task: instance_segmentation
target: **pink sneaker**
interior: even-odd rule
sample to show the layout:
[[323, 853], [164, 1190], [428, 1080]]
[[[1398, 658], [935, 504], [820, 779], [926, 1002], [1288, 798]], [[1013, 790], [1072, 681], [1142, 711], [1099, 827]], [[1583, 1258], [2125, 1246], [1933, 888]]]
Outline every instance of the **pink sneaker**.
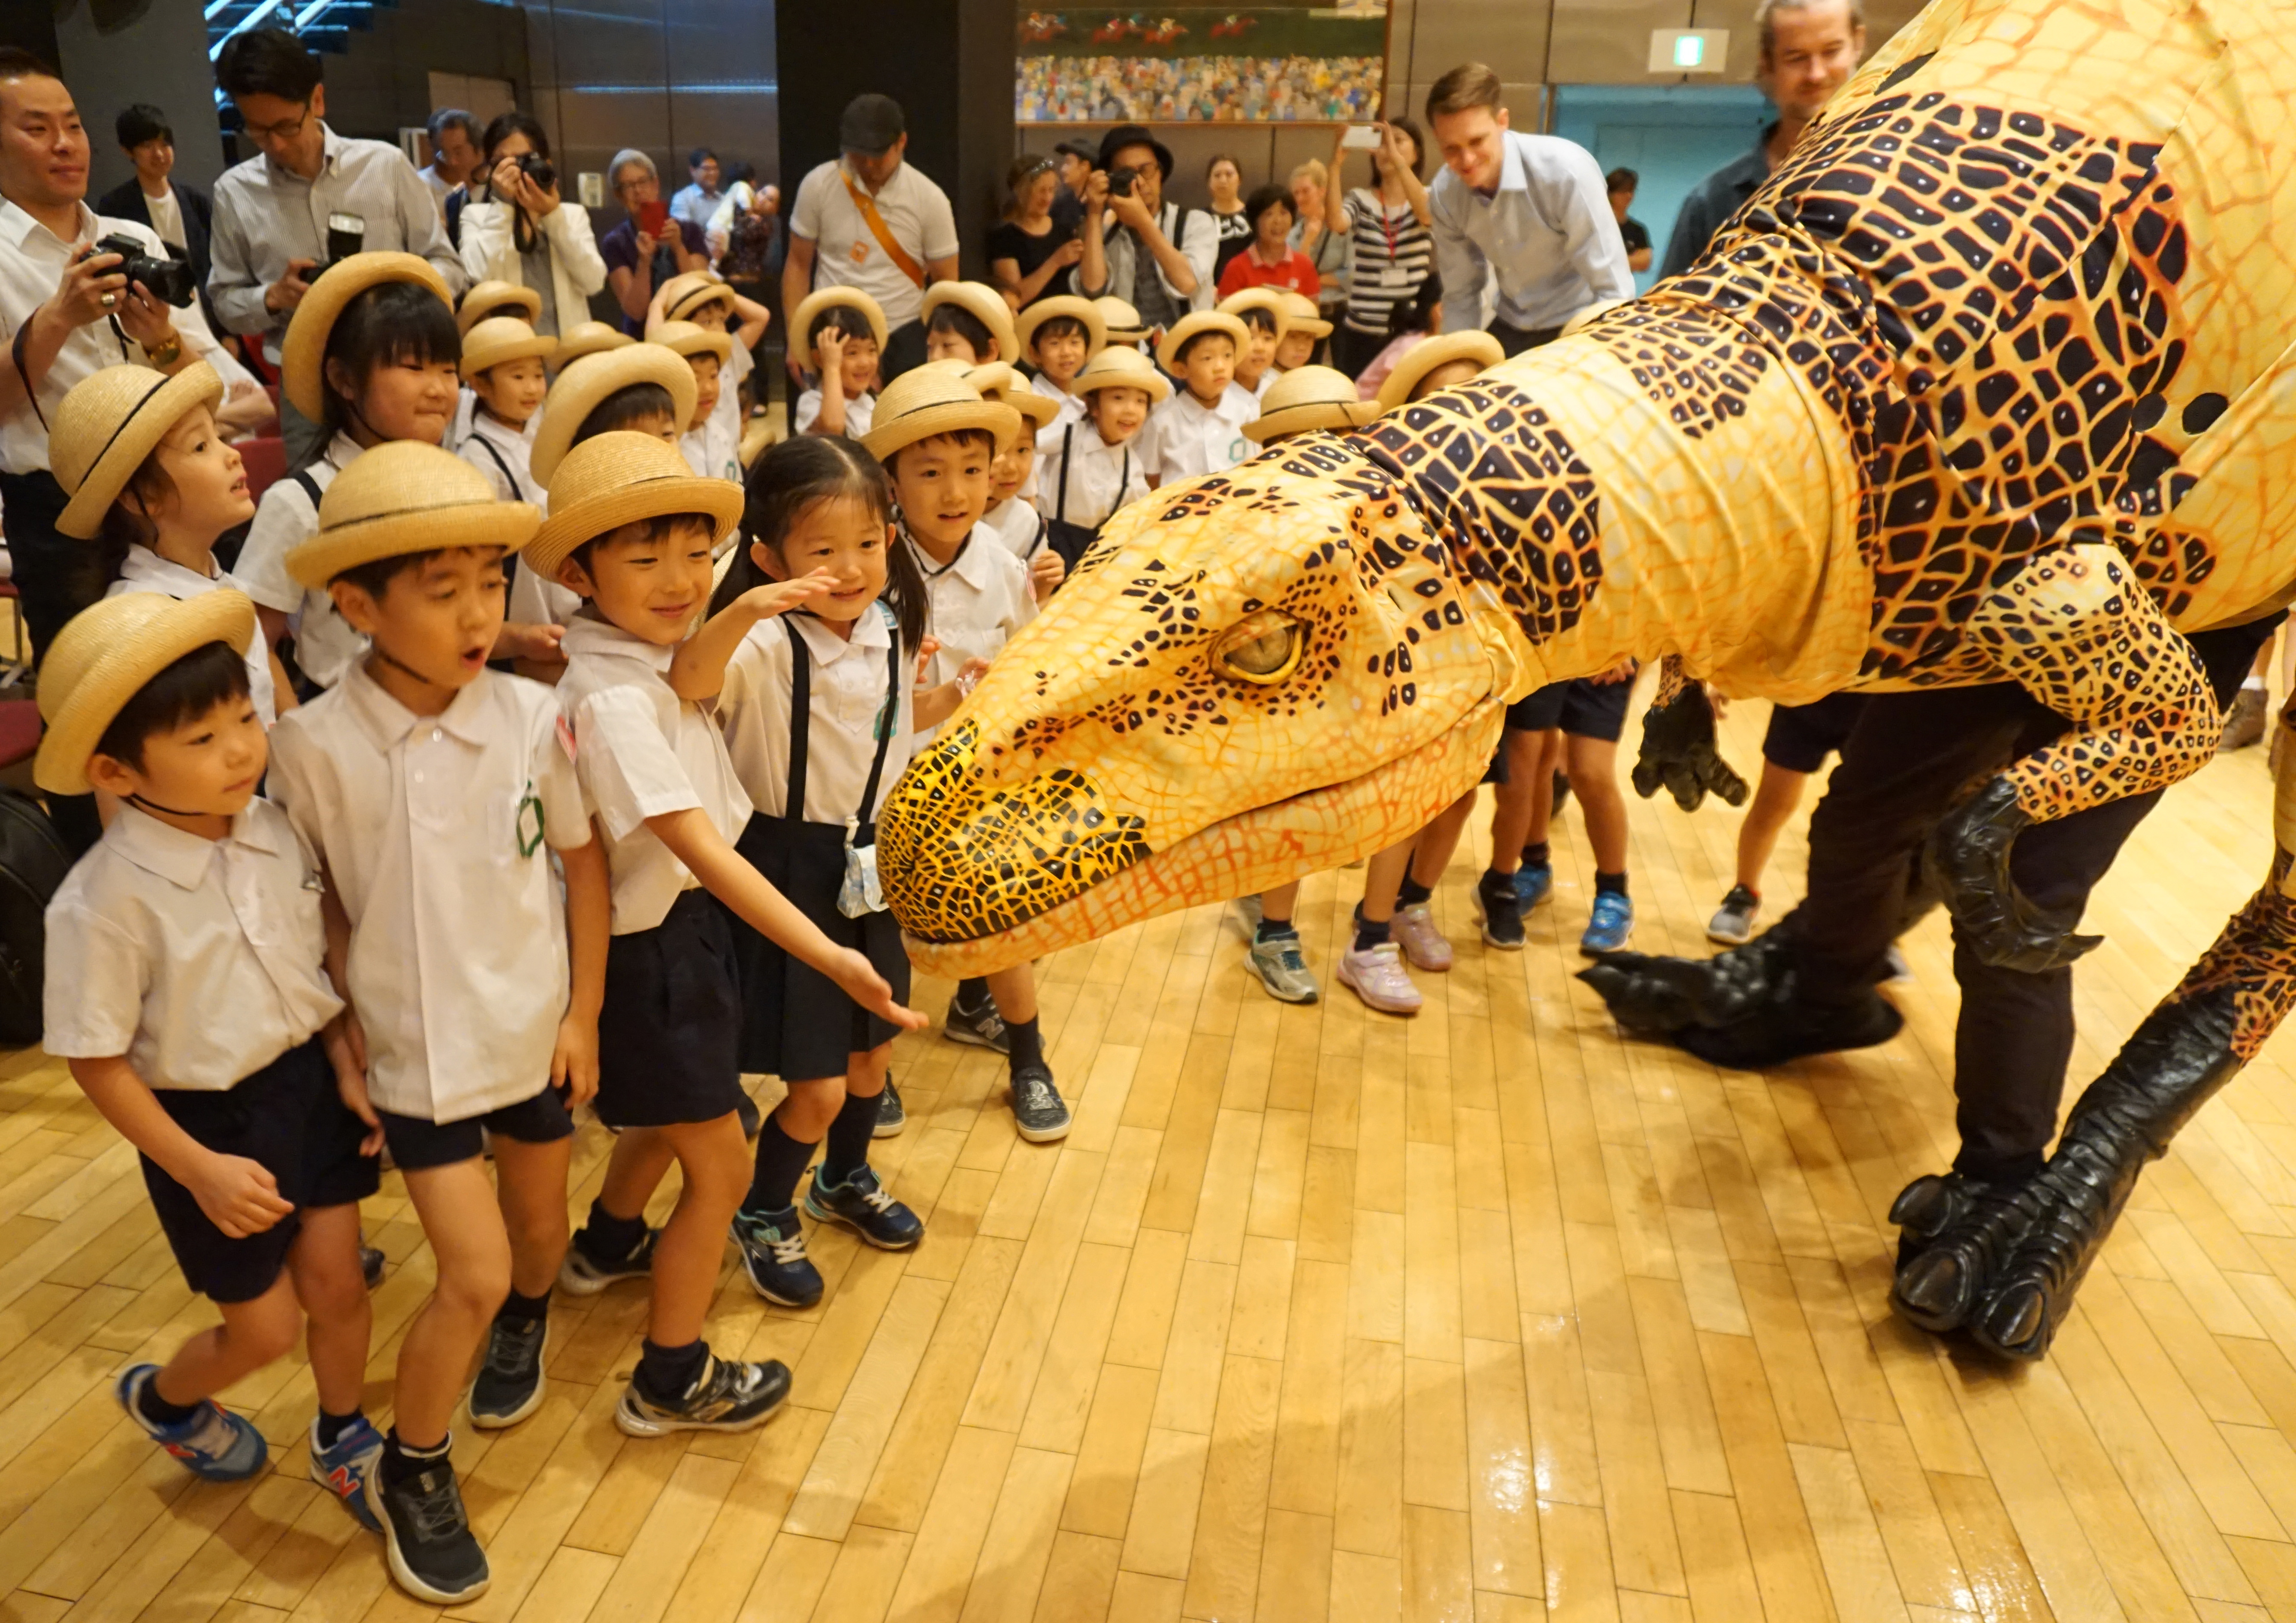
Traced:
[[1454, 965], [1453, 947], [1433, 922], [1429, 905], [1423, 903], [1398, 908], [1392, 917], [1390, 933], [1414, 967], [1431, 972], [1446, 972]]
[[1349, 950], [1340, 957], [1336, 974], [1341, 982], [1354, 990], [1366, 1005], [1376, 1011], [1402, 1015], [1417, 1014], [1423, 999], [1405, 969], [1398, 947], [1390, 942], [1363, 951]]

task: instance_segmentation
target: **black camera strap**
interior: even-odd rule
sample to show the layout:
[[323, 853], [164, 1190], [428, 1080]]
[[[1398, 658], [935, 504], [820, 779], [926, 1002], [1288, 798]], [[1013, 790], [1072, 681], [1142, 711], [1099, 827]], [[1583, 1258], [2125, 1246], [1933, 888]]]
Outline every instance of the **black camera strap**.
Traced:
[[[12, 340], [10, 348], [12, 363], [25, 389], [26, 399], [44, 431], [49, 430], [50, 426], [38, 403], [37, 387], [29, 376], [25, 362], [25, 350], [30, 325], [29, 319], [19, 326]], [[128, 340], [115, 315], [106, 317], [120, 347], [123, 363], [132, 361]]]

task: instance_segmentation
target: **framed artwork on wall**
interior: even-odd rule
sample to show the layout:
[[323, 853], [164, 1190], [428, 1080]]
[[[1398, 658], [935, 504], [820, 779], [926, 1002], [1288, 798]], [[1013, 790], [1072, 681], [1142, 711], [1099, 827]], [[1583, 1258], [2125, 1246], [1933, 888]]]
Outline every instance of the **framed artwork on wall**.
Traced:
[[1019, 16], [1015, 117], [1021, 123], [1356, 122], [1377, 118], [1386, 73], [1387, 0], [1280, 0], [1250, 7], [1022, 10]]

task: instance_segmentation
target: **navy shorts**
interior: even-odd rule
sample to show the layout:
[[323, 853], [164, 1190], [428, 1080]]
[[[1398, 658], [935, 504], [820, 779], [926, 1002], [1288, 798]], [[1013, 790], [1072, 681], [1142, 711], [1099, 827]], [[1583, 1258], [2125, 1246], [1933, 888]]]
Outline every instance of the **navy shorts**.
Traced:
[[684, 890], [658, 926], [611, 938], [599, 1025], [600, 1080], [594, 1105], [601, 1120], [615, 1127], [668, 1126], [709, 1121], [734, 1112], [742, 1098], [738, 1053], [742, 1021], [734, 940], [726, 915], [703, 888]]
[[285, 1053], [227, 1091], [153, 1089], [153, 1096], [175, 1122], [204, 1148], [256, 1161], [272, 1174], [281, 1195], [298, 1208], [266, 1231], [235, 1239], [223, 1234], [187, 1189], [148, 1158], [141, 1160], [145, 1183], [167, 1240], [190, 1289], [219, 1303], [241, 1303], [260, 1298], [276, 1283], [299, 1228], [302, 1209], [352, 1204], [375, 1193], [380, 1183], [380, 1160], [358, 1153], [365, 1127], [340, 1101], [332, 1068], [316, 1037]]
[[1848, 693], [1833, 694], [1808, 705], [1774, 707], [1762, 745], [1763, 758], [1784, 769], [1808, 774], [1820, 770], [1828, 754], [1838, 753], [1865, 709], [1866, 695]]
[[1602, 684], [1587, 678], [1575, 678], [1541, 687], [1507, 708], [1505, 725], [1508, 730], [1538, 732], [1558, 727], [1566, 734], [1615, 743], [1621, 739], [1635, 684], [1632, 679]]
[[456, 1121], [445, 1123], [377, 1110], [393, 1161], [401, 1170], [422, 1170], [479, 1158], [484, 1152], [487, 1135], [532, 1143], [553, 1143], [570, 1137], [575, 1128], [570, 1110], [556, 1087], [546, 1086], [529, 1099]]

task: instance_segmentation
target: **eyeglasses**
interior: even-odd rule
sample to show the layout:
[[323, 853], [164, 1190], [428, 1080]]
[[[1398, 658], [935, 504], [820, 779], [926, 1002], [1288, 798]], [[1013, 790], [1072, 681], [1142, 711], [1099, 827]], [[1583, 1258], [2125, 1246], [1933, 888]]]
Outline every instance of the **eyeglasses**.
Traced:
[[299, 115], [291, 120], [282, 120], [270, 125], [243, 124], [244, 131], [254, 140], [286, 141], [293, 139], [300, 134], [308, 122], [311, 112], [310, 103], [307, 101]]

